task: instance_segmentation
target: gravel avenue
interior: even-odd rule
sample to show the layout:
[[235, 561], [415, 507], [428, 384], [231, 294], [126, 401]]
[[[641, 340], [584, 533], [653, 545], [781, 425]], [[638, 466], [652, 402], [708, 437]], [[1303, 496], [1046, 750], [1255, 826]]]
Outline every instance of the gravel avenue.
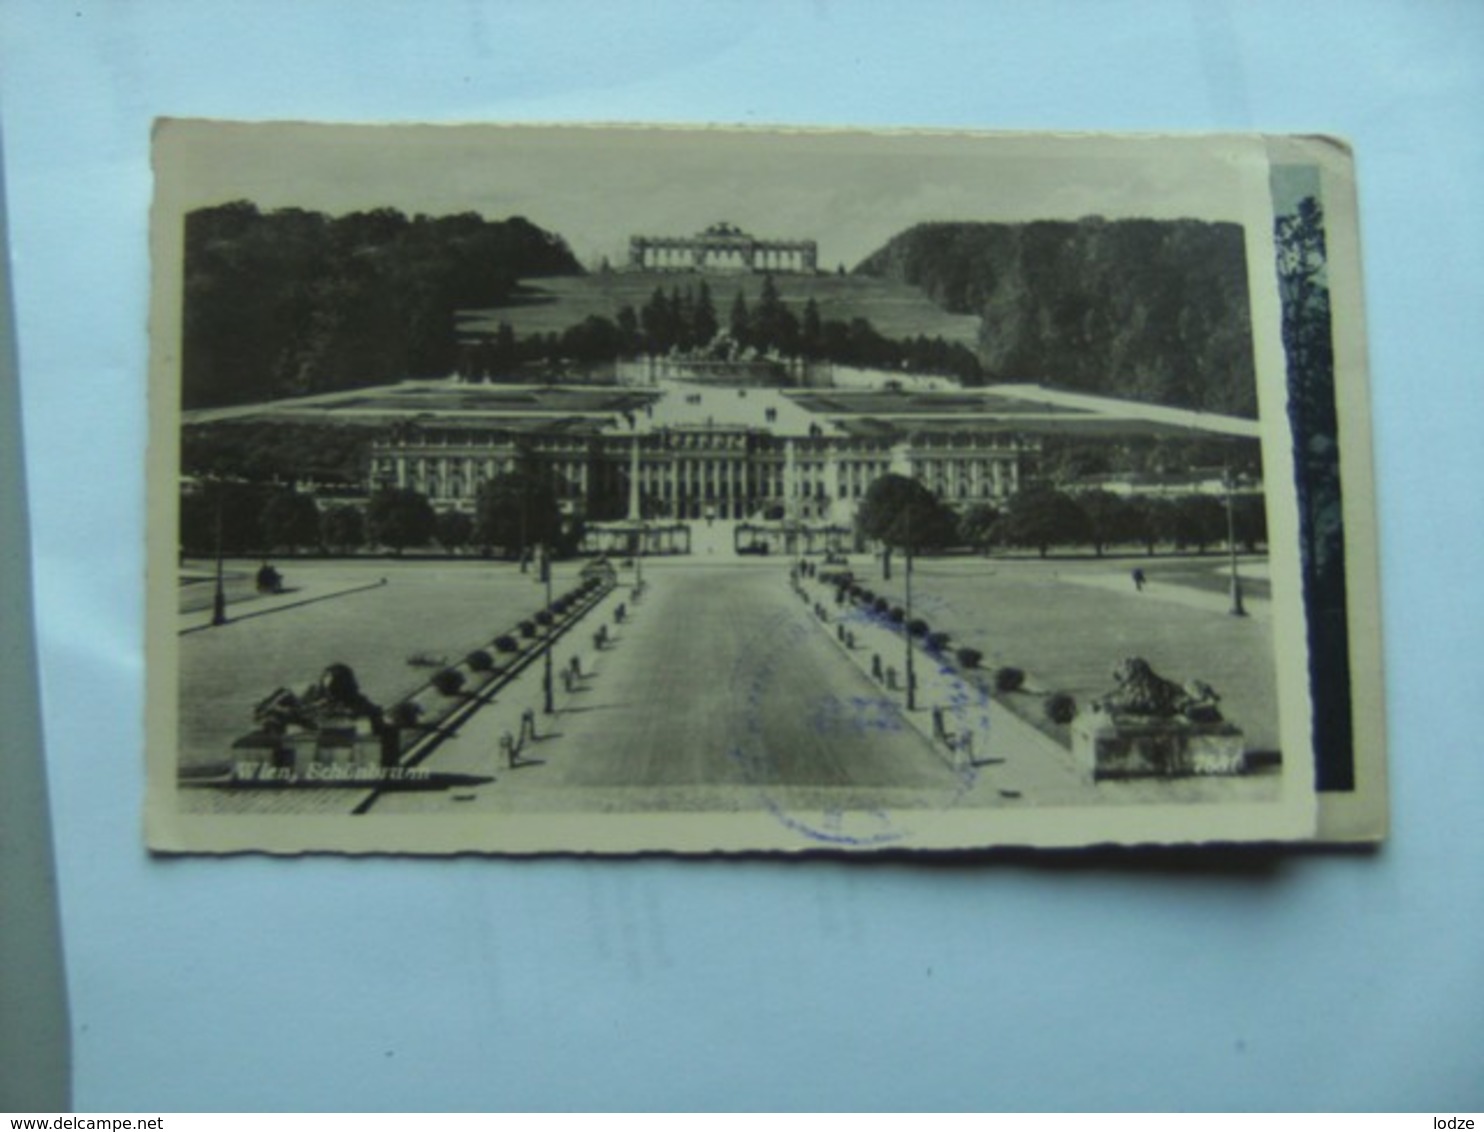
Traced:
[[[542, 712], [541, 664], [533, 665], [469, 718], [422, 764], [430, 770], [492, 778], [478, 789], [387, 792], [374, 797], [374, 812], [638, 812], [791, 809], [869, 811], [964, 806], [1251, 801], [1274, 796], [1275, 771], [1225, 778], [1084, 783], [1054, 758], [1025, 797], [994, 790], [994, 773], [955, 766], [924, 726], [929, 703], [907, 720], [901, 696], [882, 687], [847, 656], [790, 589], [785, 558], [645, 560], [643, 598], [633, 599], [634, 569], [622, 569], [618, 589], [554, 648], [559, 669], [575, 662], [584, 678], [556, 683], [554, 715]], [[229, 760], [232, 741], [251, 729], [253, 706], [277, 688], [304, 689], [331, 663], [349, 664], [370, 700], [391, 705], [429, 677], [429, 664], [454, 662], [541, 608], [544, 591], [534, 575], [509, 564], [474, 560], [287, 560], [279, 562], [289, 594], [256, 600], [245, 583], [256, 564], [228, 563], [229, 624], [206, 628], [209, 566], [194, 562], [182, 570], [179, 649], [180, 767], [199, 769]], [[914, 573], [914, 613], [984, 651], [986, 666], [1016, 665], [1043, 687], [1069, 691], [1081, 701], [1110, 690], [1112, 665], [1136, 652], [1173, 677], [1205, 679], [1221, 692], [1223, 709], [1247, 732], [1249, 751], [1276, 752], [1278, 731], [1271, 635], [1265, 601], [1254, 599], [1250, 618], [1231, 618], [1213, 588], [1182, 584], [1182, 578], [1216, 568], [1214, 557], [1157, 564], [1143, 593], [1127, 581], [1131, 561], [946, 558], [920, 561]], [[181, 807], [197, 812], [296, 812], [296, 800], [282, 792], [183, 790]], [[530, 708], [539, 734], [516, 766], [508, 765], [500, 741]], [[878, 560], [856, 554], [850, 566], [883, 594], [900, 594], [901, 563], [884, 582]], [[365, 790], [314, 790], [312, 810], [348, 813], [365, 798]], [[573, 585], [582, 562], [556, 564], [553, 587]], [[601, 650], [591, 640], [600, 622], [612, 635]], [[630, 613], [621, 624], [612, 615], [621, 601]]]

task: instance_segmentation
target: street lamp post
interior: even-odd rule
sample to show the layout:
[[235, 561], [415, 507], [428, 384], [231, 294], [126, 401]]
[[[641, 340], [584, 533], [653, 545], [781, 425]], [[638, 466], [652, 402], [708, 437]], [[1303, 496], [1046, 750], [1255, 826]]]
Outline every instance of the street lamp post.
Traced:
[[1231, 602], [1229, 612], [1231, 616], [1245, 616], [1240, 577], [1238, 571], [1235, 533], [1233, 489], [1235, 480], [1229, 466], [1224, 472], [1224, 484], [1226, 501], [1228, 542], [1230, 570], [1230, 596]]
[[912, 618], [912, 586], [913, 562], [911, 532], [911, 505], [909, 501], [906, 522], [905, 571], [905, 614], [903, 622], [905, 654], [906, 706], [908, 711], [915, 710], [916, 705], [911, 626]]
[[212, 626], [224, 625], [227, 621], [226, 610], [226, 598], [224, 586], [222, 492], [219, 484], [216, 496], [215, 535], [215, 586], [213, 602]]
[[548, 543], [543, 549], [541, 570], [545, 584], [545, 596], [547, 615], [552, 618], [552, 623], [547, 626], [548, 636], [545, 649], [543, 686], [544, 700], [544, 713], [554, 714], [553, 683], [553, 659], [554, 639], [552, 635], [555, 631], [554, 616], [551, 612], [552, 600], [552, 590], [550, 548]]

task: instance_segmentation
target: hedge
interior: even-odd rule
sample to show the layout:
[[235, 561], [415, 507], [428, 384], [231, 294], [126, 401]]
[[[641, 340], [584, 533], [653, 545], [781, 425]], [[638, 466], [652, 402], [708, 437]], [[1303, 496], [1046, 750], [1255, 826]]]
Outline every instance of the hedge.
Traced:
[[947, 645], [952, 635], [945, 631], [936, 631], [928, 634], [926, 643], [928, 648], [933, 651], [942, 651]]
[[499, 637], [494, 643], [497, 650], [503, 653], [514, 653], [519, 651], [519, 646], [515, 637], [507, 634]]
[[491, 671], [494, 667], [493, 657], [486, 651], [481, 649], [470, 652], [466, 658], [466, 662], [471, 671], [483, 673]]
[[390, 714], [390, 721], [393, 726], [399, 728], [409, 728], [417, 726], [422, 709], [416, 702], [405, 700], [395, 704]]
[[1063, 724], [1070, 723], [1075, 717], [1077, 713], [1077, 705], [1073, 696], [1064, 692], [1057, 692], [1048, 697], [1044, 703], [1044, 710], [1047, 717], [1054, 723]]
[[982, 651], [971, 647], [961, 647], [956, 652], [956, 659], [963, 668], [977, 668], [982, 658]]
[[441, 694], [447, 696], [456, 695], [464, 688], [465, 678], [463, 674], [455, 669], [447, 668], [438, 672], [432, 679], [432, 686]]
[[1009, 665], [996, 670], [994, 676], [996, 690], [1002, 692], [1011, 692], [1019, 690], [1024, 684], [1025, 674], [1023, 670]]

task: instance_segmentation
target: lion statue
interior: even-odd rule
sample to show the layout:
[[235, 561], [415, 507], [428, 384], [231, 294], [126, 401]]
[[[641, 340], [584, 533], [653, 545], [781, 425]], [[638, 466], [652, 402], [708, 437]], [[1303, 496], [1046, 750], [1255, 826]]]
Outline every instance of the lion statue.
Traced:
[[1192, 722], [1209, 723], [1221, 722], [1222, 718], [1218, 705], [1221, 698], [1210, 685], [1195, 679], [1183, 685], [1159, 676], [1145, 659], [1130, 656], [1122, 660], [1114, 669], [1115, 689], [1096, 702], [1105, 712], [1169, 719], [1181, 716]]

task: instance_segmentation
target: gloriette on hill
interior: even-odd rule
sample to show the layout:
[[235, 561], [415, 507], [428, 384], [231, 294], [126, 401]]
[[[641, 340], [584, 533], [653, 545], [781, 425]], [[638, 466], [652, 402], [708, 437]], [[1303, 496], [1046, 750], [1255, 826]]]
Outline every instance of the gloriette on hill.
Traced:
[[692, 236], [677, 237], [635, 236], [630, 237], [629, 266], [630, 270], [652, 270], [734, 272], [766, 271], [776, 273], [814, 274], [817, 269], [817, 243], [813, 240], [761, 240], [727, 222], [719, 222]]

